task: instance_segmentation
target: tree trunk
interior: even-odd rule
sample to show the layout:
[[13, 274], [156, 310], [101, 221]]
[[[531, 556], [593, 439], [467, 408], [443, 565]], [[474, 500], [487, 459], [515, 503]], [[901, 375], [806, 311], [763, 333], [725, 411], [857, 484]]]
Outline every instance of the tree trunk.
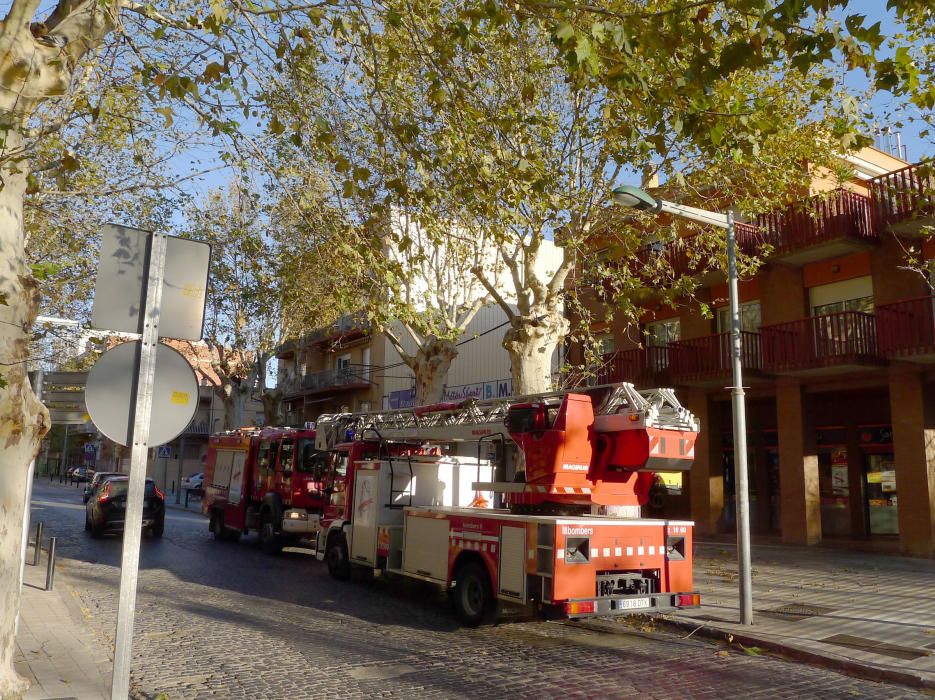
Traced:
[[282, 402], [283, 392], [279, 389], [267, 389], [260, 396], [262, 402], [264, 414], [264, 425], [269, 426], [277, 426], [281, 424], [282, 418]]
[[[26, 506], [25, 490], [29, 464], [38, 452], [39, 442], [48, 429], [49, 415], [31, 391], [26, 372], [31, 326], [38, 312], [39, 295], [35, 281], [29, 274], [25, 263], [23, 221], [23, 203], [28, 167], [24, 160], [12, 163], [8, 160], [0, 166], [0, 299], [0, 376], [7, 385], [0, 389], [0, 698], [13, 698], [26, 691], [29, 682], [17, 675], [12, 665], [15, 643], [15, 621], [20, 599], [19, 578], [23, 517]], [[6, 151], [17, 149], [22, 144], [18, 133], [11, 130], [0, 133]], [[0, 111], [0, 119], [9, 118]]]
[[415, 375], [416, 405], [424, 405], [437, 403], [442, 400], [449, 369], [458, 352], [454, 342], [450, 340], [441, 340], [430, 335], [422, 344], [413, 358], [410, 367]]
[[224, 387], [222, 398], [224, 410], [224, 430], [234, 430], [244, 426], [245, 406], [251, 394], [250, 388], [244, 382], [238, 383], [232, 382]]
[[556, 349], [568, 332], [568, 321], [561, 312], [551, 308], [534, 307], [528, 315], [514, 318], [511, 322], [511, 327], [504, 336], [502, 345], [507, 351], [511, 360], [511, 371], [514, 396], [546, 392], [552, 388], [552, 358]]

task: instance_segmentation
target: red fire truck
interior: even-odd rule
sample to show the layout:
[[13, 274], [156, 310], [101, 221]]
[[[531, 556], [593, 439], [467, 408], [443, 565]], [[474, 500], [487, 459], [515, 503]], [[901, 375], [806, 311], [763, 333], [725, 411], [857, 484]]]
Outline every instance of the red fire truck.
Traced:
[[262, 548], [272, 553], [314, 531], [309, 529], [309, 515], [320, 516], [326, 499], [323, 481], [328, 471], [328, 455], [320, 453], [315, 446], [315, 431], [283, 428], [244, 429], [213, 435], [210, 439], [205, 468], [205, 489], [204, 510], [210, 517], [210, 528], [217, 539], [236, 539], [252, 530], [257, 532]]
[[659, 611], [701, 604], [692, 579], [692, 522], [640, 518], [656, 471], [683, 471], [690, 468], [699, 424], [668, 389], [638, 391], [626, 383], [515, 399], [447, 404], [384, 412], [320, 416], [315, 442], [327, 462], [322, 488], [326, 500], [320, 517], [308, 514], [308, 532], [317, 557], [326, 560], [332, 576], [345, 580], [354, 567], [433, 582], [448, 590], [457, 616], [466, 625], [477, 625], [501, 603], [530, 606], [571, 617]]

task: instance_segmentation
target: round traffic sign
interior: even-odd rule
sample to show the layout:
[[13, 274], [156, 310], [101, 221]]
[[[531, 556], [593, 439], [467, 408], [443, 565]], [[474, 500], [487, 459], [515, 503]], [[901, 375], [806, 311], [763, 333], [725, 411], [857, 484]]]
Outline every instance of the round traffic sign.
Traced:
[[[118, 345], [102, 354], [89, 372], [85, 389], [85, 400], [92, 422], [107, 437], [118, 444], [126, 446], [130, 441], [132, 411], [134, 404], [132, 393], [139, 340]], [[164, 444], [179, 435], [191, 421], [198, 404], [198, 386], [194, 371], [183, 355], [167, 345], [160, 344], [157, 349], [150, 430], [147, 442], [150, 446]]]

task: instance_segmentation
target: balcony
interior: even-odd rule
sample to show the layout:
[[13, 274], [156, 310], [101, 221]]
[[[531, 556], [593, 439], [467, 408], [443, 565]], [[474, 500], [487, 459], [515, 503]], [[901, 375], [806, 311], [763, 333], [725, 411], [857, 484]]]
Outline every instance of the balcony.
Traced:
[[879, 348], [881, 354], [889, 358], [902, 358], [922, 362], [935, 362], [935, 299], [929, 296], [904, 301], [878, 306], [876, 310]]
[[877, 233], [873, 226], [871, 202], [869, 198], [844, 190], [838, 190], [828, 195], [822, 195], [809, 198], [803, 205], [794, 205], [784, 210], [758, 215], [756, 222], [765, 242], [773, 247], [771, 258], [786, 264], [799, 266], [868, 249], [878, 242]]
[[[722, 255], [725, 248], [723, 244], [715, 239], [715, 245], [702, 243], [699, 234], [693, 234], [667, 242], [657, 242], [645, 246], [636, 253], [637, 269], [633, 272], [649, 282], [655, 282], [653, 273], [647, 274], [647, 269], [655, 271], [657, 265], [662, 265], [661, 269], [671, 273], [667, 275], [673, 279], [689, 275], [697, 277], [700, 285], [704, 286], [722, 282], [725, 278], [725, 274], [721, 267], [721, 261], [717, 258]], [[754, 225], [737, 222], [735, 225], [738, 247], [743, 253], [749, 255], [758, 254], [762, 248], [763, 240]]]
[[620, 382], [628, 382], [638, 386], [645, 386], [656, 383], [666, 374], [669, 363], [669, 347], [646, 346], [644, 347], [610, 353], [603, 356], [603, 363], [597, 372], [597, 384], [604, 384]]
[[828, 315], [811, 317], [761, 328], [761, 337], [763, 369], [770, 372], [798, 375], [823, 374], [873, 368], [885, 363], [878, 350], [876, 320], [875, 315], [853, 311], [845, 311]]
[[369, 387], [370, 383], [368, 378], [369, 368], [361, 365], [352, 365], [347, 367], [337, 368], [306, 374], [301, 381], [301, 393], [311, 394], [326, 391], [347, 391], [357, 389], [363, 389]]
[[886, 229], [903, 236], [911, 237], [924, 235], [924, 228], [935, 224], [935, 178], [932, 174], [931, 165], [921, 166], [916, 164], [876, 177], [869, 181], [873, 207], [874, 220], [880, 230]]
[[[731, 333], [720, 333], [703, 337], [680, 341], [670, 344], [670, 376], [673, 383], [686, 385], [705, 386], [722, 385], [732, 377]], [[744, 372], [744, 381], [753, 381], [763, 378], [760, 333], [741, 331], [741, 361]]]
[[186, 435], [191, 435], [206, 436], [210, 434], [211, 428], [209, 421], [206, 419], [199, 420], [194, 418], [182, 433]]

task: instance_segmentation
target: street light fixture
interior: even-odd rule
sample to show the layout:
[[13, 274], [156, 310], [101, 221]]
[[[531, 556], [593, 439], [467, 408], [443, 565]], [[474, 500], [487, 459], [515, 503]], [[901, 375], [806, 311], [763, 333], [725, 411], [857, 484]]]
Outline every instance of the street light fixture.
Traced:
[[732, 396], [735, 468], [737, 487], [737, 536], [740, 606], [740, 622], [750, 626], [753, 622], [748, 474], [747, 462], [745, 397], [742, 380], [741, 347], [741, 323], [739, 307], [735, 228], [732, 213], [722, 214], [658, 199], [639, 188], [631, 186], [620, 186], [613, 191], [613, 201], [622, 206], [655, 213], [664, 213], [725, 229], [727, 233], [728, 285], [731, 326], [731, 353], [733, 376]]

